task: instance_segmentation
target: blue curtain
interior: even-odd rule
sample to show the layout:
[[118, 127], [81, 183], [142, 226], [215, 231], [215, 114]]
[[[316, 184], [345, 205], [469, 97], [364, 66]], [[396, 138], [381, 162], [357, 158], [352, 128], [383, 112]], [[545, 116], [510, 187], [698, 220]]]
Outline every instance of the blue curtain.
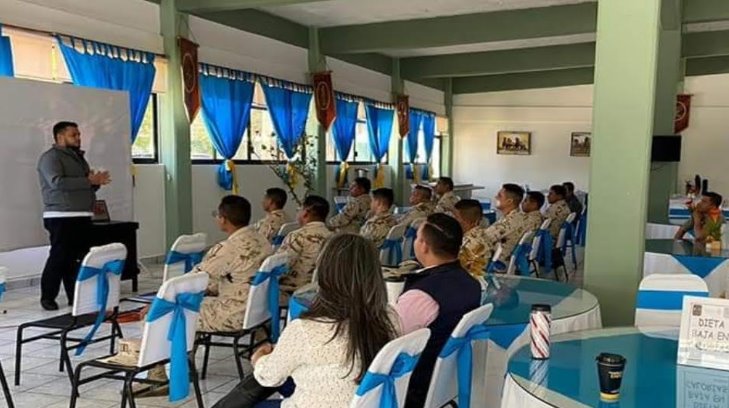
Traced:
[[371, 153], [375, 156], [376, 163], [380, 163], [389, 149], [390, 138], [394, 119], [394, 110], [379, 108], [370, 104], [365, 105]]
[[72, 37], [65, 41], [59, 36], [57, 37], [64, 59], [75, 85], [125, 91], [129, 93], [131, 124], [131, 139], [133, 143], [141, 125], [150, 97], [156, 71], [154, 65], [155, 54]]
[[262, 83], [268, 109], [270, 115], [280, 144], [285, 154], [288, 159], [293, 159], [296, 153], [296, 148], [304, 132], [307, 119], [309, 112], [312, 95], [311, 91], [301, 87], [301, 90], [293, 90], [290, 86], [282, 87], [268, 83], [264, 80]]
[[336, 150], [340, 161], [346, 162], [349, 156], [356, 134], [356, 129], [359, 101], [349, 101], [344, 99], [336, 98], [336, 117], [332, 131], [333, 138]]
[[418, 139], [420, 127], [423, 119], [423, 115], [421, 112], [411, 109], [409, 112], [409, 130], [406, 141], [406, 148], [407, 154], [410, 164], [407, 168], [406, 173], [406, 179], [415, 180], [415, 164], [418, 148]]
[[[227, 161], [232, 160], [240, 146], [249, 120], [254, 88], [253, 78], [248, 74], [226, 69], [213, 68], [205, 66], [199, 77], [201, 93], [201, 106], [206, 127], [216, 151]], [[218, 171], [218, 184], [226, 190], [236, 190], [234, 164], [223, 162]]]
[[[4, 36], [0, 36], [0, 76], [14, 76], [14, 68], [13, 63], [11, 42], [9, 37]], [[2, 26], [0, 23], [0, 34], [2, 33]]]
[[430, 167], [435, 135], [436, 119], [434, 114], [430, 113], [425, 113], [422, 118], [422, 122], [424, 137], [424, 145], [426, 157], [425, 159], [426, 163], [423, 174], [422, 179], [427, 181], [430, 177]]

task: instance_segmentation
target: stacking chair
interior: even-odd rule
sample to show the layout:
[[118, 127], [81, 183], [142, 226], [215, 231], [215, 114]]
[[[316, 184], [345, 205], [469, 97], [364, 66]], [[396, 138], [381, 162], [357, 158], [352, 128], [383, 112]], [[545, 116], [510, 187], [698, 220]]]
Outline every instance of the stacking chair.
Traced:
[[[175, 401], [187, 397], [189, 390], [189, 382], [193, 383], [198, 408], [202, 408], [203, 404], [194, 357], [190, 353], [193, 349], [194, 339], [200, 305], [208, 282], [208, 274], [196, 273], [172, 278], [162, 284], [147, 316], [141, 341], [139, 355], [135, 362], [127, 364], [109, 360], [112, 355], [80, 363], [76, 368], [72, 382], [73, 386], [69, 408], [75, 408], [78, 394], [78, 388], [82, 385], [101, 379], [124, 380], [121, 406], [125, 407], [128, 399], [131, 408], [136, 407], [132, 386], [133, 382], [160, 384], [160, 381], [135, 378], [139, 374], [148, 371], [157, 365], [170, 363], [170, 399]], [[82, 379], [82, 370], [89, 367], [103, 371]]]
[[[70, 380], [73, 381], [73, 371], [69, 351], [75, 349], [78, 356], [82, 353], [86, 345], [110, 340], [110, 352], [114, 353], [115, 341], [116, 337], [123, 337], [117, 318], [120, 293], [120, 279], [127, 253], [125, 245], [118, 243], [98, 247], [92, 247], [82, 262], [75, 287], [74, 301], [71, 313], [22, 324], [18, 327], [16, 342], [15, 367], [15, 386], [20, 385], [22, 350], [24, 344], [43, 339], [59, 340], [61, 349], [60, 354], [59, 371], [66, 369]], [[111, 323], [111, 334], [94, 338], [96, 331], [104, 321]], [[70, 338], [68, 333], [85, 327], [92, 327], [85, 338]], [[24, 330], [29, 328], [48, 330], [42, 334], [24, 338]], [[69, 347], [68, 342], [76, 343]]]
[[532, 251], [532, 242], [535, 235], [533, 231], [527, 231], [522, 236], [522, 237], [512, 252], [506, 272], [509, 275], [514, 275], [518, 269], [519, 275], [530, 276], [529, 256]]
[[282, 244], [286, 236], [290, 233], [300, 228], [299, 222], [291, 222], [283, 224], [279, 230], [278, 234], [273, 237], [272, 242], [273, 247], [274, 251], [279, 248]]
[[469, 402], [473, 400], [470, 407], [482, 407], [486, 405], [484, 399], [487, 393], [485, 389], [486, 378], [486, 355], [489, 332], [484, 323], [488, 320], [493, 310], [493, 304], [486, 304], [464, 315], [444, 346], [436, 361], [424, 406], [426, 408], [439, 408], [458, 400], [457, 406], [469, 406]]
[[539, 229], [535, 232], [532, 244], [532, 248], [528, 257], [530, 268], [533, 268], [536, 277], [540, 278], [539, 263], [544, 260], [540, 258], [540, 253], [547, 253], [544, 251], [551, 251], [551, 248], [542, 248], [545, 234], [549, 234], [549, 227], [551, 223], [551, 219], [545, 219]]
[[495, 272], [502, 272], [506, 271], [507, 267], [504, 263], [499, 260], [503, 251], [503, 246], [498, 242], [496, 249], [492, 255], [491, 259], [486, 269], [487, 274], [492, 274]]
[[635, 320], [635, 327], [658, 326], [679, 328], [681, 323], [681, 316], [684, 296], [709, 297], [707, 283], [697, 275], [689, 274], [653, 274], [644, 278], [640, 284], [637, 296]]
[[[566, 259], [567, 254], [567, 250], [570, 250], [574, 270], [577, 269], [576, 249], [575, 227], [574, 222], [576, 218], [576, 213], [571, 213], [562, 225], [558, 236], [556, 248], [560, 250], [563, 259]], [[565, 263], [565, 275], [568, 280], [567, 275], [566, 262]]]
[[404, 260], [408, 260], [415, 259], [414, 247], [414, 243], [417, 236], [417, 231], [419, 227], [427, 218], [419, 218], [414, 220], [413, 220], [406, 230], [404, 235], [402, 251]]
[[[3, 368], [0, 361], [0, 386], [2, 386], [2, 389], [8, 408], [14, 408], [14, 404]], [[2, 299], [2, 297], [5, 290], [5, 285], [8, 268], [0, 266], [0, 302]]]
[[380, 248], [380, 261], [382, 265], [393, 266], [399, 265], [403, 260], [403, 256], [402, 249], [405, 233], [408, 226], [405, 224], [398, 224], [391, 228], [383, 244]]
[[588, 218], [588, 213], [586, 205], [583, 209], [579, 219], [576, 225], [576, 231], [575, 235], [576, 241], [576, 245], [584, 247], [586, 244], [586, 234], [587, 224]]
[[[262, 264], [251, 283], [242, 327], [238, 330], [232, 331], [208, 332], [197, 331], [195, 352], [199, 346], [204, 347], [203, 365], [201, 378], [206, 379], [210, 347], [225, 347], [233, 349], [233, 355], [240, 378], [243, 378], [244, 374], [241, 357], [246, 354], [252, 354], [252, 350], [270, 338], [274, 342], [278, 339], [280, 323], [279, 286], [279, 278], [288, 272], [288, 264], [289, 258], [287, 254], [276, 254], [267, 258]], [[255, 334], [262, 329], [266, 335], [266, 340], [255, 341]], [[232, 339], [231, 342], [214, 341], [213, 336]], [[245, 337], [249, 338], [247, 344], [241, 345], [241, 340]], [[271, 327], [269, 332], [269, 322]]]
[[349, 408], [375, 408], [386, 407], [399, 408], [404, 407], [405, 399], [411, 376], [421, 354], [425, 347], [430, 336], [430, 329], [421, 329], [391, 341], [384, 346], [374, 358], [356, 391]]
[[176, 239], [166, 257], [163, 274], [163, 280], [165, 281], [172, 277], [180, 276], [189, 272], [198, 264], [202, 261], [207, 244], [207, 235], [203, 233], [197, 233], [193, 235], [181, 235]]
[[337, 213], [340, 213], [342, 210], [346, 205], [348, 200], [348, 196], [335, 196], [334, 199], [335, 208]]

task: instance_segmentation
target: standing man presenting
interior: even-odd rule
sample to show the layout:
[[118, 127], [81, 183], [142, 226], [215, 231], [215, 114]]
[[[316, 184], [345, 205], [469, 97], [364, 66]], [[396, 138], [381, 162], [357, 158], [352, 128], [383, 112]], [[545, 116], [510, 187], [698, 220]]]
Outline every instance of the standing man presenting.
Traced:
[[59, 307], [56, 301], [62, 281], [70, 306], [73, 302], [74, 288], [77, 271], [83, 258], [89, 250], [88, 236], [89, 236], [96, 191], [102, 186], [109, 184], [111, 180], [108, 171], [99, 172], [91, 170], [80, 147], [81, 141], [78, 125], [72, 122], [59, 122], [53, 126], [54, 145], [41, 155], [37, 167], [44, 206], [43, 216], [45, 229], [49, 232], [51, 248], [41, 279], [41, 306], [46, 310], [57, 310]]

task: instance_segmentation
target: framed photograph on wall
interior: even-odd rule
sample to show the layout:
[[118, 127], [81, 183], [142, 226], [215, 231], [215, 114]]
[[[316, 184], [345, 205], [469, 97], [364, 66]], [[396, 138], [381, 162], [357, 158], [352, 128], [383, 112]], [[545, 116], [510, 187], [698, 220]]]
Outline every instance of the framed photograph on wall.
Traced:
[[570, 151], [570, 156], [577, 157], [590, 157], [591, 145], [591, 132], [572, 132], [571, 136]]
[[531, 132], [517, 131], [499, 131], [497, 134], [497, 154], [504, 155], [531, 155]]

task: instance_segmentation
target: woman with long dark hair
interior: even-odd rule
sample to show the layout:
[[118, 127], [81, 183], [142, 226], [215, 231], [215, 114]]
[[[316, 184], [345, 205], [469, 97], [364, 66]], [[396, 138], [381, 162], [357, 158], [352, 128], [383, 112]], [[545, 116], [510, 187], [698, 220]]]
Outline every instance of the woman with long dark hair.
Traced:
[[324, 246], [318, 260], [317, 277], [319, 291], [309, 311], [290, 323], [283, 332], [274, 350], [270, 345], [261, 347], [252, 357], [255, 377], [261, 385], [268, 387], [280, 386], [291, 376], [297, 387], [292, 396], [282, 402], [282, 407], [348, 407], [353, 397], [355, 390], [378, 351], [388, 342], [396, 337], [400, 331], [398, 317], [387, 303], [387, 295], [377, 252], [372, 244], [360, 236], [347, 234], [331, 237]]

